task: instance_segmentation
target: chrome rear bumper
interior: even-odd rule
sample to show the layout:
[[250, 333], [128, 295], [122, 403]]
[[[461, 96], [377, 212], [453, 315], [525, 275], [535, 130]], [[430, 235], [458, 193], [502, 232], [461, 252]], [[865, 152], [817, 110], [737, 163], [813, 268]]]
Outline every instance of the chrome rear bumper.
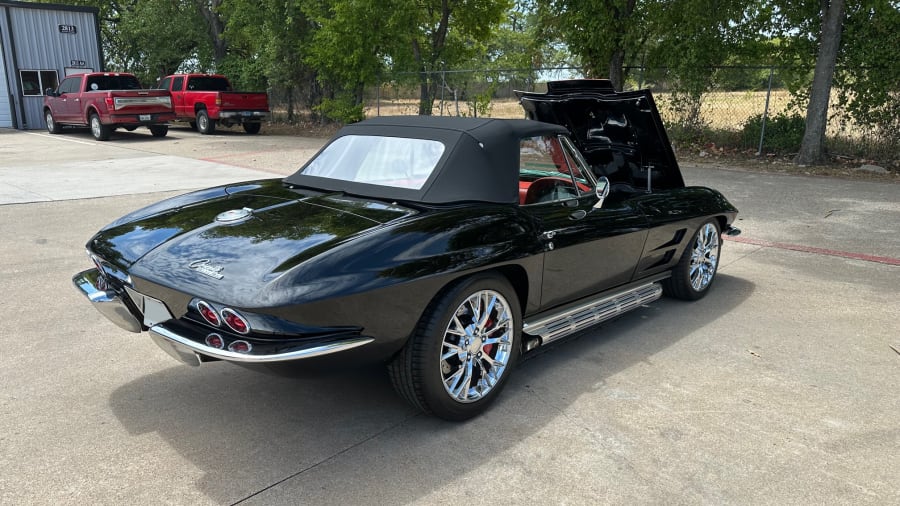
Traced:
[[198, 366], [203, 362], [211, 359], [249, 363], [266, 363], [290, 361], [316, 357], [349, 350], [369, 343], [374, 340], [369, 337], [355, 336], [329, 342], [303, 345], [284, 351], [276, 353], [238, 353], [205, 345], [175, 331], [162, 323], [150, 327], [149, 332], [154, 342], [162, 349], [174, 358], [189, 365]]
[[[259, 351], [255, 349], [247, 353], [240, 353], [212, 347], [201, 342], [208, 334], [204, 331], [197, 331], [172, 320], [170, 314], [156, 318], [141, 318], [131, 310], [121, 295], [108, 287], [106, 281], [95, 267], [76, 274], [73, 278], [73, 284], [92, 304], [103, 315], [118, 326], [128, 331], [138, 333], [146, 328], [142, 322], [146, 322], [152, 341], [167, 353], [178, 360], [189, 365], [196, 366], [205, 361], [220, 360], [249, 363], [265, 363], [290, 361], [323, 356], [348, 350], [368, 344], [374, 340], [370, 337], [355, 335], [346, 335], [293, 346], [281, 347], [277, 350]], [[131, 299], [138, 297], [138, 304], [144, 306], [143, 310], [147, 313], [147, 302], [143, 296], [133, 291]]]
[[99, 312], [116, 325], [128, 331], [138, 333], [142, 330], [142, 323], [132, 312], [125, 303], [120, 295], [114, 290], [106, 289], [106, 283], [96, 268], [92, 268], [75, 275], [72, 280], [75, 286], [92, 304]]

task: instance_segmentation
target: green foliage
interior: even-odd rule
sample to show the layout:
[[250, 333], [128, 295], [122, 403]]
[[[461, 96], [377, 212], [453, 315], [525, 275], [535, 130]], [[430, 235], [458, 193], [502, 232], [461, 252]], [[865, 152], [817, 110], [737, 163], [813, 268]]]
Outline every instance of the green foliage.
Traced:
[[[805, 128], [805, 119], [797, 114], [782, 113], [766, 119], [765, 129], [764, 148], [781, 153], [795, 153], [801, 144]], [[743, 126], [741, 133], [741, 143], [746, 146], [756, 147], [758, 145], [762, 129], [762, 115], [758, 114], [749, 118]]]
[[[835, 77], [835, 85], [838, 91], [838, 105], [847, 114], [844, 123], [854, 123], [858, 125], [875, 125], [876, 133], [895, 143], [900, 142], [900, 63], [900, 6], [888, 0], [864, 0], [848, 6], [847, 19], [844, 28], [842, 51], [839, 55], [839, 65]], [[854, 128], [851, 124], [845, 128]]]
[[353, 123], [361, 121], [365, 118], [364, 108], [363, 104], [357, 102], [353, 97], [347, 95], [343, 95], [337, 98], [329, 98], [323, 99], [319, 105], [314, 106], [314, 110], [328, 119], [342, 123]]

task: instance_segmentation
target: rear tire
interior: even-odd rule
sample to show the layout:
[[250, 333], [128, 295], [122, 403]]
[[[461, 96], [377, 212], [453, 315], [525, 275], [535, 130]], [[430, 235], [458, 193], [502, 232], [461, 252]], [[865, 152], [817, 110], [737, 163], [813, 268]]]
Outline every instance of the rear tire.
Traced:
[[210, 135], [214, 133], [216, 128], [216, 124], [215, 121], [209, 118], [208, 113], [205, 109], [200, 109], [197, 113], [196, 121], [197, 129], [200, 133], [206, 135]]
[[91, 113], [89, 120], [89, 124], [91, 129], [92, 134], [97, 141], [104, 141], [108, 140], [113, 129], [108, 126], [102, 124], [99, 117], [96, 113]]
[[251, 135], [259, 133], [261, 128], [261, 123], [257, 122], [251, 123], [242, 123], [243, 128], [246, 133]]
[[684, 300], [697, 300], [705, 296], [713, 283], [717, 270], [721, 246], [721, 234], [718, 221], [714, 219], [703, 223], [692, 237], [684, 252], [678, 264], [672, 271], [672, 276], [662, 282], [664, 293], [669, 296]]
[[168, 130], [168, 125], [150, 125], [149, 129], [153, 137], [166, 137]]
[[56, 122], [51, 112], [48, 108], [45, 112], [45, 120], [47, 129], [50, 134], [57, 134], [61, 133], [62, 129], [60, 125]]
[[508, 379], [520, 356], [521, 310], [516, 292], [506, 279], [496, 274], [484, 274], [465, 279], [447, 288], [430, 303], [405, 347], [388, 366], [391, 379], [396, 391], [418, 409], [447, 420], [462, 421], [482, 413], [497, 397]]

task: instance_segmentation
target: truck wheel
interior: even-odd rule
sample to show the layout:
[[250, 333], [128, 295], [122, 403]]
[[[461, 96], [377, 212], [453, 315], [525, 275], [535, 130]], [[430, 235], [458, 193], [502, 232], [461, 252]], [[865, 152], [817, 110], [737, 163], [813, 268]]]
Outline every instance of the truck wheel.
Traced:
[[112, 129], [108, 126], [102, 124], [99, 117], [96, 113], [91, 113], [89, 121], [91, 131], [95, 139], [99, 141], [105, 141], [109, 139]]
[[166, 137], [168, 130], [168, 125], [152, 125], [148, 127], [153, 137]]
[[45, 112], [45, 120], [47, 129], [50, 134], [59, 134], [61, 131], [61, 126], [57, 123], [56, 123], [51, 112], [48, 108]]
[[261, 123], [257, 122], [251, 123], [242, 123], [243, 128], [247, 134], [258, 134], [261, 128]]
[[197, 130], [202, 134], [207, 135], [214, 134], [216, 126], [215, 121], [210, 119], [206, 110], [202, 109], [197, 112], [196, 122], [197, 126]]

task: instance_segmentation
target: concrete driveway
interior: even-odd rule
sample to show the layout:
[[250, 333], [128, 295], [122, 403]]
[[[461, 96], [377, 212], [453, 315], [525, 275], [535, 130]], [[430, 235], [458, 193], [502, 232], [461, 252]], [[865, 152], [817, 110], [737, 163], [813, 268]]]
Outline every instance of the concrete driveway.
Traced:
[[323, 140], [224, 132], [208, 137], [175, 127], [164, 140], [140, 132], [116, 132], [111, 142], [95, 143], [86, 131], [60, 135], [0, 130], [0, 423], [0, 504], [635, 504], [900, 504], [900, 216], [900, 185], [684, 167], [687, 183], [717, 187], [740, 209], [741, 242], [727, 241], [714, 291], [696, 304], [663, 299], [536, 356], [518, 368], [497, 404], [487, 414], [464, 424], [451, 424], [415, 413], [396, 397], [380, 368], [327, 377], [267, 374], [220, 362], [196, 369], [179, 365], [143, 336], [125, 333], [105, 320], [70, 286], [72, 274], [89, 266], [82, 246], [97, 229], [128, 211], [181, 191], [229, 182], [290, 173], [319, 147]]

